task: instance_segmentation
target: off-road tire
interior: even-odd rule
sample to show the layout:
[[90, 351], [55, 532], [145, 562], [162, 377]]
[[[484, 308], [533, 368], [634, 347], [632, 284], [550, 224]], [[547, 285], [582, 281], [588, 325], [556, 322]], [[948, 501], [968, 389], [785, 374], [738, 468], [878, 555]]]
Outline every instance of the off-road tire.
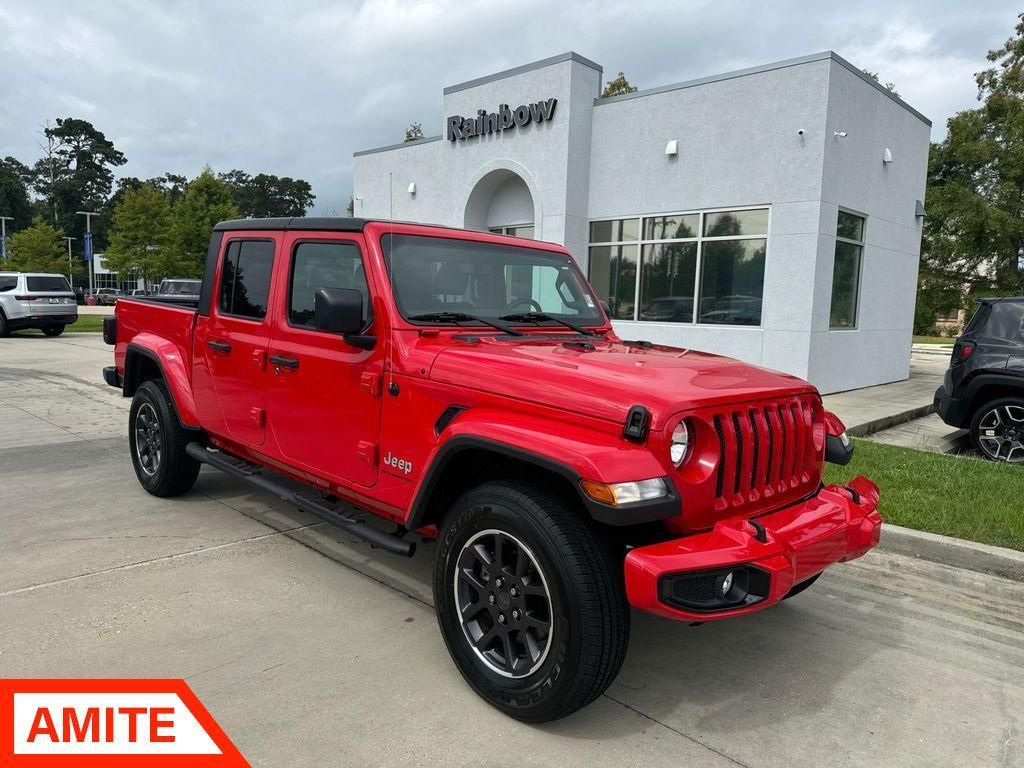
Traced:
[[785, 600], [789, 599], [798, 595], [813, 585], [820, 577], [821, 573], [815, 575], [792, 587], [782, 599]]
[[[1024, 452], [1018, 447], [1013, 447], [1012, 442], [1009, 451], [1010, 459], [1002, 456], [1003, 445], [999, 446], [1000, 456], [995, 456], [992, 452], [993, 444], [984, 445], [982, 440], [983, 420], [995, 409], [1001, 409], [1006, 417], [1006, 408], [1010, 409], [1010, 416], [1020, 418], [1024, 413], [1024, 397], [1005, 397], [987, 402], [978, 407], [972, 417], [969, 427], [969, 433], [972, 444], [976, 451], [985, 459], [1006, 463], [1020, 464], [1024, 462]], [[1024, 439], [1024, 430], [1020, 424], [1014, 423], [1013, 426], [1016, 430], [1017, 436], [1014, 442], [1019, 445]]]
[[[501, 481], [484, 484], [468, 491], [453, 504], [440, 534], [434, 572], [434, 597], [439, 625], [450, 654], [461, 674], [479, 695], [501, 711], [523, 722], [538, 723], [560, 719], [591, 703], [608, 688], [622, 666], [628, 643], [630, 616], [622, 579], [622, 564], [577, 511], [556, 496], [518, 481]], [[521, 677], [501, 676], [477, 652], [467, 636], [456, 596], [458, 563], [466, 544], [487, 531], [498, 531], [522, 543], [539, 568], [549, 596], [551, 636], [545, 654], [534, 670]]]
[[50, 326], [45, 326], [41, 329], [44, 335], [48, 337], [57, 337], [64, 333], [65, 327], [64, 325], [52, 325]]
[[[165, 383], [160, 380], [151, 379], [144, 382], [137, 389], [132, 402], [129, 418], [129, 444], [132, 461], [139, 482], [150, 494], [160, 497], [171, 497], [185, 493], [193, 487], [201, 465], [184, 451], [188, 441], [179, 421], [174, 405]], [[159, 434], [153, 442], [159, 447], [159, 457], [151, 471], [144, 468], [143, 459], [140, 455], [138, 430], [144, 428], [140, 419], [140, 411], [144, 412], [147, 421], [152, 421], [152, 415], [155, 414]]]

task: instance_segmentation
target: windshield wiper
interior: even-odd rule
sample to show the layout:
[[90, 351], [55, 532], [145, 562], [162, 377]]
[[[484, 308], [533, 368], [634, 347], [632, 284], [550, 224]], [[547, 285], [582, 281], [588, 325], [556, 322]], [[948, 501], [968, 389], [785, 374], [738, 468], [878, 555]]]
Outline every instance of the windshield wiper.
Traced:
[[591, 336], [595, 335], [594, 331], [571, 322], [542, 313], [534, 312], [527, 312], [501, 316], [500, 320], [505, 320], [515, 322], [538, 322], [549, 321], [558, 323], [580, 334]]
[[408, 320], [447, 323], [476, 322], [486, 325], [513, 336], [524, 336], [523, 332], [499, 322], [466, 313], [441, 311], [410, 316]]

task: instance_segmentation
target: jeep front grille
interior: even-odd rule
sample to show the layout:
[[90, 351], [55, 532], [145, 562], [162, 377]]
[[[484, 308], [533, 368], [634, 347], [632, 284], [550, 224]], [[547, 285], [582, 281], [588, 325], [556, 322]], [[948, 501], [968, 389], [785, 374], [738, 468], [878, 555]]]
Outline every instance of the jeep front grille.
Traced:
[[710, 419], [714, 429], [719, 451], [715, 482], [715, 498], [745, 502], [761, 496], [770, 496], [790, 490], [810, 481], [816, 461], [813, 433], [816, 406], [813, 397], [803, 396], [765, 404], [746, 405], [715, 411]]

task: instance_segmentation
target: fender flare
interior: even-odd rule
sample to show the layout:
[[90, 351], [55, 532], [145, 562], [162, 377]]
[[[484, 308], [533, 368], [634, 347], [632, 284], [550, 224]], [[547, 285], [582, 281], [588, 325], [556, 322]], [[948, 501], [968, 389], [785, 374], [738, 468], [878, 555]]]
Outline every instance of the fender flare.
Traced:
[[1016, 375], [999, 372], [986, 371], [974, 375], [963, 385], [962, 394], [951, 399], [951, 407], [946, 415], [956, 421], [958, 426], [968, 426], [976, 410], [982, 404], [980, 392], [986, 387], [993, 386], [1016, 391], [1024, 395], [1024, 378]]
[[[520, 432], [521, 424], [514, 430], [504, 430], [505, 425], [491, 420], [475, 425], [470, 421], [459, 420], [446, 431], [455, 433], [437, 447], [418, 487], [405, 526], [413, 531], [421, 527], [430, 507], [430, 502], [448, 465], [459, 454], [468, 450], [486, 450], [544, 470], [567, 480], [589, 515], [598, 522], [616, 526], [632, 525], [662, 520], [679, 515], [681, 511], [680, 497], [671, 479], [646, 446], [625, 443], [621, 438], [609, 438], [609, 447], [621, 452], [624, 444], [647, 455], [649, 469], [640, 476], [627, 479], [638, 480], [658, 476], [665, 478], [669, 494], [662, 498], [620, 506], [614, 506], [595, 501], [585, 494], [580, 484], [581, 479], [607, 481], [585, 453], [566, 451], [566, 436], [534, 431], [527, 433]], [[560, 443], [559, 450], [552, 450], [553, 444], [543, 445], [546, 440]], [[580, 444], [580, 451], [594, 447]], [[612, 478], [610, 482], [623, 481], [628, 478]], [[528, 434], [529, 446], [521, 439]]]
[[186, 429], [197, 430], [201, 429], [199, 419], [197, 415], [188, 372], [179, 349], [171, 341], [149, 334], [139, 334], [126, 347], [123, 382], [123, 396], [129, 397], [133, 396], [140, 383], [138, 359], [143, 356], [154, 362], [168, 388], [180, 423]]

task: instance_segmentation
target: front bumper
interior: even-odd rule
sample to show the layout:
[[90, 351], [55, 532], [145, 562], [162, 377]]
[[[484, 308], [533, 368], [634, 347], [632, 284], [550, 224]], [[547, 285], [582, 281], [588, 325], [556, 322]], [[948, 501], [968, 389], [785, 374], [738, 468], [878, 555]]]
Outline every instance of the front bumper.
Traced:
[[[628, 599], [635, 608], [668, 618], [687, 621], [703, 621], [734, 616], [762, 609], [778, 603], [797, 584], [819, 573], [832, 564], [860, 557], [878, 543], [882, 521], [877, 509], [879, 495], [877, 486], [863, 476], [858, 476], [847, 486], [830, 486], [823, 488], [813, 497], [781, 510], [750, 520], [738, 519], [722, 521], [710, 531], [631, 550], [625, 558], [625, 580]], [[666, 584], [674, 575], [708, 572], [712, 576], [732, 569], [747, 571], [759, 585], [759, 594], [748, 602], [722, 609], [686, 609], [668, 603]]]

